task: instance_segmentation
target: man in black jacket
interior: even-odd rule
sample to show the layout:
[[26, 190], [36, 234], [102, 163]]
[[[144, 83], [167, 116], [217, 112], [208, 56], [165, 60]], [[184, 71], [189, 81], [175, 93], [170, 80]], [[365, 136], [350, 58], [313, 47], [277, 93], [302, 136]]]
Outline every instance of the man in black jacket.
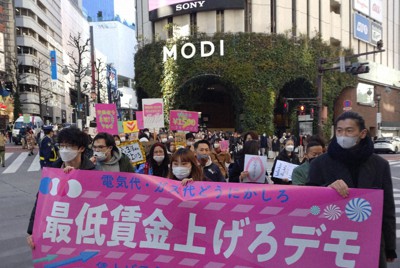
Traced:
[[195, 153], [198, 161], [203, 171], [203, 174], [206, 179], [211, 181], [218, 182], [226, 182], [225, 178], [222, 174], [218, 166], [212, 162], [210, 155], [211, 151], [211, 147], [210, 143], [206, 140], [199, 140], [201, 141], [197, 141], [194, 145]]
[[309, 180], [308, 185], [328, 186], [336, 190], [339, 194], [345, 198], [349, 196], [349, 188], [359, 188], [382, 189], [384, 193], [382, 232], [379, 266], [381, 268], [387, 267], [386, 262], [392, 262], [397, 258], [396, 251], [396, 227], [395, 208], [393, 194], [393, 190], [390, 167], [387, 161], [374, 153], [373, 143], [366, 128], [364, 119], [357, 113], [350, 111], [342, 114], [337, 118], [335, 135], [328, 147], [328, 152], [318, 157], [311, 163], [308, 178]]

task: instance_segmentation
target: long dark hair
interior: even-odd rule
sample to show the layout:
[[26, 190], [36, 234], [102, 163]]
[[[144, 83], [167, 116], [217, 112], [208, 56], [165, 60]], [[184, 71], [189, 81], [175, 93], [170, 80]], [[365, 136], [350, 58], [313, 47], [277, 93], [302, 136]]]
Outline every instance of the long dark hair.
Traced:
[[[147, 157], [147, 161], [153, 169], [153, 173], [156, 175], [162, 174], [163, 178], [165, 176], [167, 176], [168, 172], [169, 158], [165, 145], [157, 142], [151, 146], [149, 153]], [[154, 151], [156, 147], [161, 147], [164, 153], [164, 160], [159, 164], [155, 161], [153, 157], [154, 155]]]

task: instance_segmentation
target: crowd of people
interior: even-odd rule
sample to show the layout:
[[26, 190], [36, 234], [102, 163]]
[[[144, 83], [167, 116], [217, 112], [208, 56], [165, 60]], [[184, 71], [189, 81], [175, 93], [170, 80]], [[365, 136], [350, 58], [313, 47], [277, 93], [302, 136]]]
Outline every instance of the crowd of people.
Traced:
[[[121, 142], [129, 140], [131, 136], [122, 137], [99, 132], [93, 139], [86, 133], [74, 127], [62, 129], [54, 141], [54, 130], [50, 127], [43, 127], [44, 135], [40, 143], [40, 162], [42, 167], [50, 167], [63, 168], [66, 173], [74, 169], [131, 172], [153, 175], [180, 181], [183, 186], [196, 181], [204, 181], [230, 183], [242, 183], [250, 174], [245, 169], [245, 155], [265, 155], [274, 160], [271, 172], [266, 174], [264, 183], [322, 186], [328, 186], [334, 189], [345, 198], [349, 196], [349, 188], [363, 188], [382, 189], [384, 193], [382, 236], [380, 267], [386, 267], [386, 261], [393, 262], [396, 258], [396, 238], [395, 211], [389, 162], [373, 153], [373, 143], [365, 126], [364, 119], [355, 112], [344, 112], [335, 123], [335, 135], [327, 146], [321, 137], [315, 136], [296, 137], [286, 132], [280, 137], [275, 136], [259, 135], [254, 131], [247, 132], [242, 135], [236, 132], [230, 135], [223, 132], [200, 131], [199, 133], [188, 133], [184, 136], [187, 143], [183, 144], [175, 139], [176, 133], [163, 131], [156, 135], [145, 129], [135, 138], [144, 143], [152, 142], [144, 164], [132, 165], [129, 158], [119, 149]], [[298, 165], [294, 170], [291, 178], [277, 178], [273, 176], [277, 160]], [[36, 204], [34, 205], [28, 230], [28, 244], [34, 249], [32, 235]], [[220, 150], [224, 141], [228, 141], [228, 150]]]

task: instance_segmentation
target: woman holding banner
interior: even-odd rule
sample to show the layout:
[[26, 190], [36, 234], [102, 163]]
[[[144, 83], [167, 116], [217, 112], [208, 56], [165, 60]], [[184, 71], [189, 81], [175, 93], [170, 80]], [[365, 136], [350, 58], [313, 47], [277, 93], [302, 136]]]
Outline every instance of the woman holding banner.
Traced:
[[183, 186], [186, 186], [189, 182], [198, 181], [203, 181], [204, 179], [201, 169], [197, 163], [196, 158], [194, 154], [190, 149], [186, 148], [179, 148], [172, 156], [169, 171], [168, 178], [181, 181]]
[[284, 140], [284, 148], [275, 159], [271, 172], [271, 178], [275, 185], [276, 184], [291, 184], [291, 181], [287, 178], [280, 179], [280, 178], [273, 177], [274, 172], [277, 161], [281, 161], [286, 162], [297, 165], [301, 164], [300, 163], [299, 159], [297, 156], [294, 152], [294, 140], [290, 138], [288, 138]]

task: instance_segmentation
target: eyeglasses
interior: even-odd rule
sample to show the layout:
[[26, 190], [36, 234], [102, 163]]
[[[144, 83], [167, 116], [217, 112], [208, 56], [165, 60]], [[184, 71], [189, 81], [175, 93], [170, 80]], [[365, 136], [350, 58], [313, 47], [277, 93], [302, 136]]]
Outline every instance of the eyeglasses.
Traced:
[[91, 147], [96, 150], [99, 149], [101, 150], [109, 146], [103, 145], [96, 146], [94, 145]]

